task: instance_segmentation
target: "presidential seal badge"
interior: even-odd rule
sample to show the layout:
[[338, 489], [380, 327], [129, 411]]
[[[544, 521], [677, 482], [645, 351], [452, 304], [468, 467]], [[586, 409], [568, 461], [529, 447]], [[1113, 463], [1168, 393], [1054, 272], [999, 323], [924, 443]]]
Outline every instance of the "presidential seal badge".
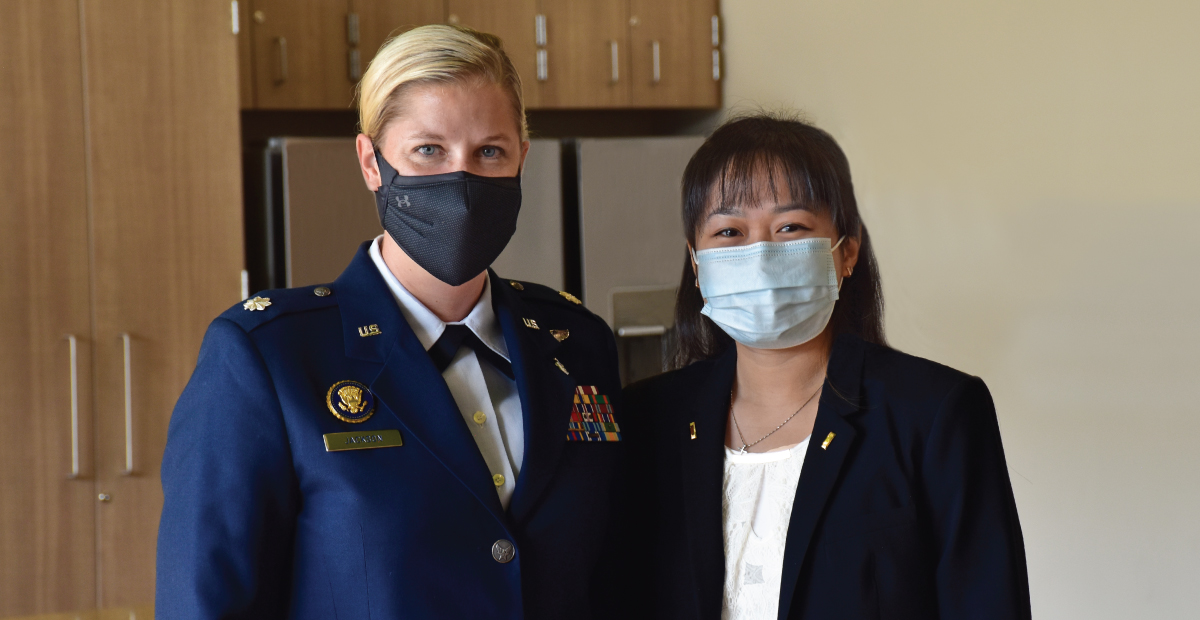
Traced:
[[336, 383], [330, 387], [327, 393], [327, 405], [330, 412], [340, 420], [350, 423], [361, 423], [370, 418], [375, 409], [375, 398], [366, 385], [353, 380], [344, 380]]

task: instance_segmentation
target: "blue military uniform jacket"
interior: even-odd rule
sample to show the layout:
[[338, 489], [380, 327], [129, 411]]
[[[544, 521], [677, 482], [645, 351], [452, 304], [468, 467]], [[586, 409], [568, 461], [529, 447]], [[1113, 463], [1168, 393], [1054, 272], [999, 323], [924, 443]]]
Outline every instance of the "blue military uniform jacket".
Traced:
[[[502, 509], [491, 475], [441, 376], [405, 320], [364, 245], [338, 280], [327, 286], [260, 292], [256, 311], [239, 304], [211, 323], [195, 370], [173, 413], [162, 468], [165, 501], [159, 533], [157, 568], [157, 613], [160, 618], [344, 618], [587, 618], [605, 598], [606, 569], [598, 568], [608, 531], [616, 471], [622, 460], [620, 393], [614, 338], [605, 323], [566, 295], [538, 285], [505, 281], [490, 272], [494, 309], [510, 353], [523, 412], [525, 457], [508, 511]], [[370, 387], [363, 397], [376, 408], [366, 420], [353, 424], [334, 417], [329, 404], [343, 404], [329, 388], [347, 379]], [[324, 436], [335, 433], [398, 430], [403, 446], [327, 452]], [[516, 554], [506, 563], [493, 558], [497, 541], [510, 541]], [[614, 410], [609, 418], [596, 415], [606, 400]]]

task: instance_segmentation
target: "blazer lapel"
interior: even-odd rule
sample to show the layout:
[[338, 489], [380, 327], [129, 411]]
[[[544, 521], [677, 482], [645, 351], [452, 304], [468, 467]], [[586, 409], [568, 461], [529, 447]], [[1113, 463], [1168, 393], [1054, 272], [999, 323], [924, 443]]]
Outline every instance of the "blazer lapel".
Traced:
[[842, 336], [835, 342], [828, 367], [826, 383], [819, 402], [817, 416], [796, 491], [796, 500], [791, 515], [786, 539], [781, 584], [778, 618], [783, 620], [788, 617], [793, 603], [796, 586], [816, 528], [821, 519], [832, 491], [837, 484], [842, 467], [855, 442], [856, 430], [844, 417], [859, 410], [861, 405], [859, 398], [864, 354], [862, 341], [852, 336]]
[[[469, 431], [445, 382], [400, 311], [399, 307], [367, 251], [368, 245], [364, 244], [350, 265], [332, 287], [339, 300], [347, 356], [382, 364], [378, 374], [369, 381], [369, 387], [380, 403], [405, 429], [404, 443], [417, 442], [424, 446], [504, 524], [506, 520], [485, 461]], [[360, 332], [359, 327], [377, 326], [377, 335], [368, 329]]]
[[[725, 565], [722, 499], [725, 437], [730, 394], [736, 370], [736, 348], [732, 347], [717, 359], [707, 379], [700, 388], [687, 414], [679, 422], [678, 437], [681, 444], [681, 477], [688, 539], [700, 617], [718, 617], [723, 594]], [[696, 438], [692, 439], [692, 423]]]
[[508, 349], [522, 408], [523, 429], [525, 441], [523, 462], [509, 507], [509, 512], [515, 524], [524, 521], [531, 513], [554, 475], [566, 444], [566, 436], [576, 383], [553, 362], [560, 343], [545, 329], [532, 329], [524, 325], [523, 318], [540, 319], [529, 307], [525, 306], [508, 282], [489, 272], [491, 278], [493, 306]]

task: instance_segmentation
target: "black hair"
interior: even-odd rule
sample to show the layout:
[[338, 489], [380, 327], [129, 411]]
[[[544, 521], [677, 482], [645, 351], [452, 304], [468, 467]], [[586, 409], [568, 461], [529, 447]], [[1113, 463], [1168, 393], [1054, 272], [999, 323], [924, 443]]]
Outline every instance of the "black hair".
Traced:
[[[709, 210], [719, 205], [752, 204], [760, 201], [758, 180], [765, 174], [768, 189], [777, 200], [784, 184], [793, 199], [816, 213], [829, 213], [838, 233], [860, 240], [859, 257], [852, 276], [844, 279], [830, 323], [834, 336], [849, 332], [869, 342], [886, 346], [883, 328], [883, 297], [878, 267], [866, 227], [861, 220], [852, 185], [848, 160], [836, 141], [826, 132], [795, 117], [777, 113], [758, 113], [733, 118], [716, 129], [690, 160], [683, 175], [683, 227], [689, 243], [695, 248], [697, 234]], [[689, 255], [685, 250], [684, 266], [676, 301], [675, 332], [669, 366], [675, 369], [722, 354], [734, 341], [701, 312], [703, 301]]]

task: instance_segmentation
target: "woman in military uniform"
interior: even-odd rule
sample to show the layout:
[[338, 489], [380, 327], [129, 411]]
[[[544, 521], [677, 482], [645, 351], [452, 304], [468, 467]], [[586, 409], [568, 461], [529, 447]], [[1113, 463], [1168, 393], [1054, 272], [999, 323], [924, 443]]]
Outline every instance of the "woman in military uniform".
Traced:
[[164, 618], [587, 618], [606, 600], [599, 560], [608, 528], [613, 476], [623, 456], [615, 344], [608, 327], [570, 295], [534, 284], [503, 279], [488, 268], [513, 234], [521, 199], [520, 172], [528, 146], [520, 79], [496, 37], [452, 26], [423, 26], [385, 43], [360, 82], [358, 156], [367, 188], [374, 192], [384, 233], [364, 244], [340, 278], [326, 285], [261, 292], [216, 318], [205, 337], [197, 367], [173, 414], [161, 473], [165, 496], [158, 546], [157, 613]]

